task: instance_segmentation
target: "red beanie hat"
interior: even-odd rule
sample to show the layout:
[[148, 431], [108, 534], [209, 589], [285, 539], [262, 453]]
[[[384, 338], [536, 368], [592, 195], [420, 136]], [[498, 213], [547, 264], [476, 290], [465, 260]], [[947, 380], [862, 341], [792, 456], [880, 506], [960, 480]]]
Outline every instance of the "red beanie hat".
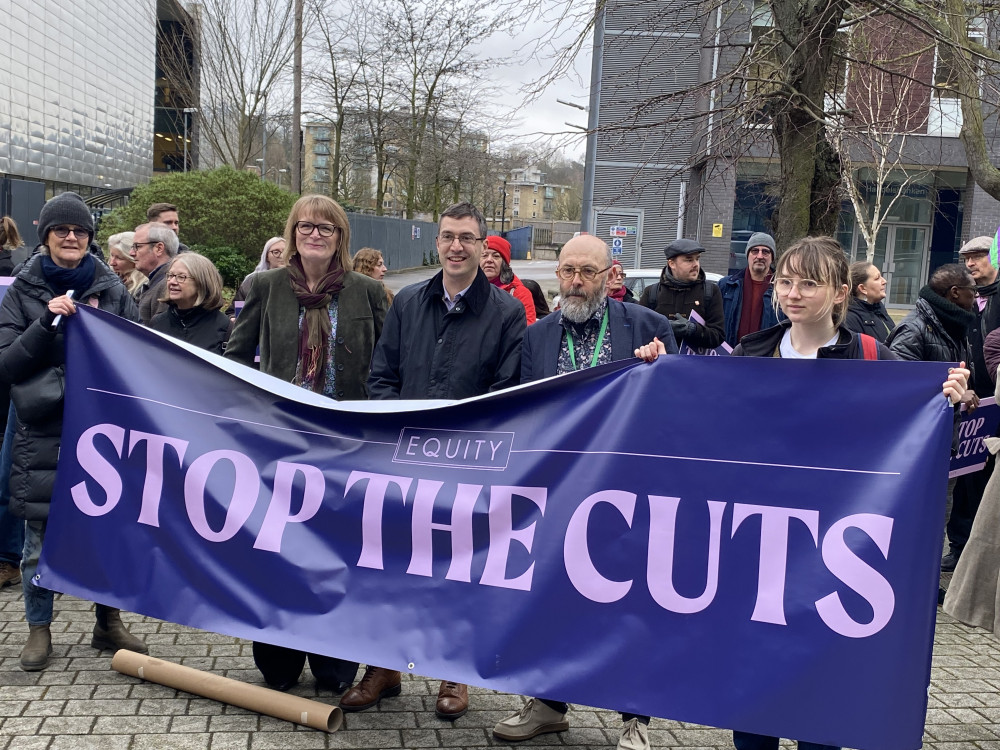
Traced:
[[486, 244], [488, 248], [499, 253], [507, 264], [510, 265], [511, 259], [511, 246], [509, 242], [498, 235], [492, 235], [487, 237]]

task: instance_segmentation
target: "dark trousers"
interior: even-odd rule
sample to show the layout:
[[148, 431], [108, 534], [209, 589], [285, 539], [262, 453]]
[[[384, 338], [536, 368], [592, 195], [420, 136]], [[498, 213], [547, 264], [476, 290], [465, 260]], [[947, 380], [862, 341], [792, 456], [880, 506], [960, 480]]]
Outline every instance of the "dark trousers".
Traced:
[[952, 508], [947, 524], [947, 536], [951, 549], [960, 554], [969, 538], [974, 519], [995, 464], [995, 457], [990, 454], [985, 467], [980, 471], [960, 476], [956, 479], [952, 497]]
[[15, 434], [16, 416], [12, 403], [8, 409], [7, 426], [0, 449], [0, 562], [7, 562], [16, 566], [20, 566], [25, 539], [25, 524], [23, 519], [12, 516], [9, 511], [10, 493], [9, 488], [12, 463], [12, 446]]
[[[566, 714], [569, 708], [568, 704], [564, 702], [552, 701], [544, 699], [538, 699], [544, 704], [550, 708], [562, 714]], [[642, 724], [648, 725], [650, 720], [650, 716], [646, 716], [623, 712], [621, 714], [623, 723], [635, 718]]]
[[332, 688], [341, 683], [354, 683], [359, 663], [254, 641], [253, 646], [253, 655], [255, 663], [269, 686], [279, 689], [288, 689], [296, 683], [308, 658], [310, 668], [317, 682], [323, 687]]
[[[744, 732], [733, 731], [733, 739], [736, 750], [778, 750], [779, 738], [753, 734]], [[810, 742], [798, 741], [798, 750], [842, 750], [837, 746]]]

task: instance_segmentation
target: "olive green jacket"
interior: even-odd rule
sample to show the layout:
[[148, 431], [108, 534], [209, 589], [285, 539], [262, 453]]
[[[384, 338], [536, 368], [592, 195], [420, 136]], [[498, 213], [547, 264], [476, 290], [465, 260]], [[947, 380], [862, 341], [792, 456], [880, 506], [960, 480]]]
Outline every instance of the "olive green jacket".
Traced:
[[[261, 371], [289, 382], [294, 380], [298, 361], [299, 327], [300, 306], [291, 286], [286, 267], [254, 274], [243, 308], [237, 319], [225, 352], [225, 356], [252, 367], [259, 346]], [[367, 398], [366, 381], [368, 377], [373, 349], [380, 336], [387, 308], [386, 297], [381, 283], [359, 273], [346, 272], [343, 287], [336, 299], [337, 313], [336, 348], [334, 353], [336, 400], [362, 400]]]

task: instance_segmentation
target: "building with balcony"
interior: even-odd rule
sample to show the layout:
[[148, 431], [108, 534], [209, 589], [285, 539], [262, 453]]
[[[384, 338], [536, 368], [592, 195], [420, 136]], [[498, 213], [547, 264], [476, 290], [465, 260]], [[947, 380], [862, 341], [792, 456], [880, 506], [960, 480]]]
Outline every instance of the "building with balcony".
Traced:
[[506, 190], [508, 198], [506, 207], [510, 217], [522, 220], [551, 220], [555, 218], [556, 203], [571, 187], [550, 183], [546, 179], [547, 175], [534, 166], [512, 170], [506, 182]]

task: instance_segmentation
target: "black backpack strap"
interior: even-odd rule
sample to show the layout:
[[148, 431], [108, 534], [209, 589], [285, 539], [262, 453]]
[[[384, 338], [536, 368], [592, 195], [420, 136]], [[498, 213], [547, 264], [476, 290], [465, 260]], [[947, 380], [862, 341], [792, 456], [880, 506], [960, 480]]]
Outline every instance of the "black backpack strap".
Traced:
[[650, 309], [654, 311], [656, 310], [657, 304], [658, 291], [660, 284], [659, 280], [652, 286], [652, 290], [647, 300], [646, 306]]

